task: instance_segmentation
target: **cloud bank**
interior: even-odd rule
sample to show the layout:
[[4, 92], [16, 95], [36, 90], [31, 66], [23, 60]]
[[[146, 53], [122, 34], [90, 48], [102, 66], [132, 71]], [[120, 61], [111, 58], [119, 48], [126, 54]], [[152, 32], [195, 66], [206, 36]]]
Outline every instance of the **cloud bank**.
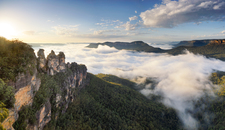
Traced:
[[141, 13], [140, 16], [143, 20], [143, 24], [148, 27], [165, 28], [172, 28], [180, 24], [192, 22], [196, 23], [200, 23], [204, 21], [224, 21], [225, 19], [225, 2], [222, 0], [183, 0], [175, 1], [167, 0], [163, 0], [162, 4], [160, 5], [155, 5], [155, 7], [154, 8]]
[[166, 106], [174, 108], [177, 112], [180, 118], [184, 124], [184, 127], [188, 129], [197, 129], [199, 124], [197, 120], [190, 113], [194, 111], [193, 100], [197, 100], [206, 94], [213, 97], [214, 95], [212, 91], [214, 86], [210, 83], [209, 76], [216, 70], [225, 71], [225, 62], [219, 60], [213, 59], [208, 59], [203, 56], [199, 55], [195, 55], [191, 53], [187, 52], [184, 54], [176, 56], [172, 56], [167, 54], [145, 53], [136, 53], [129, 51], [123, 50], [119, 50], [105, 46], [100, 46], [96, 49], [84, 48], [89, 44], [67, 44], [63, 45], [43, 45], [40, 47], [34, 47], [35, 51], [37, 52], [39, 48], [45, 49], [45, 55], [49, 54], [52, 49], [57, 53], [62, 50], [65, 53], [67, 62], [76, 62], [79, 64], [85, 64], [87, 67], [89, 72], [96, 74], [100, 73], [113, 74], [122, 77], [132, 79], [137, 79], [139, 76], [139, 82], [143, 82], [143, 79], [150, 77], [154, 79], [157, 83], [152, 90], [152, 84], [147, 84], [145, 88], [140, 91], [144, 95], [148, 96], [152, 94], [161, 95], [163, 98], [161, 102], [165, 104]]

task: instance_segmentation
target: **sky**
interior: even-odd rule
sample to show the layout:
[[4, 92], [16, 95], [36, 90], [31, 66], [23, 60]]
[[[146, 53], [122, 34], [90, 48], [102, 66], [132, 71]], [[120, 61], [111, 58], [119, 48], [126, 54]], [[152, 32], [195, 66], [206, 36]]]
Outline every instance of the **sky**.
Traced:
[[29, 43], [87, 43], [94, 42], [117, 41], [124, 41], [128, 42], [140, 40], [149, 43], [163, 43], [175, 41], [205, 39], [224, 39], [225, 35], [225, 0], [140, 0], [0, 0], [0, 36], [3, 36], [9, 39], [17, 39]]

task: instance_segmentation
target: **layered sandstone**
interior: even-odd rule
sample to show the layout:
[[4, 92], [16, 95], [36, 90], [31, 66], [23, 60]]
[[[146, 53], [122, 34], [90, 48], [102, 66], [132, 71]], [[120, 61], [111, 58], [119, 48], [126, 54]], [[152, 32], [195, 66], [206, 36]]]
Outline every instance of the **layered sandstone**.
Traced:
[[225, 39], [221, 39], [223, 40], [215, 40], [211, 41], [208, 45], [225, 45]]
[[[77, 92], [76, 94], [75, 88], [81, 88], [85, 85], [85, 81], [87, 74], [87, 69], [85, 65], [79, 65], [74, 62], [65, 64], [65, 56], [63, 52], [60, 52], [57, 56], [53, 50], [45, 59], [44, 50], [40, 49], [37, 54], [38, 58], [34, 61], [37, 67], [38, 68], [34, 68], [33, 74], [32, 76], [29, 72], [17, 75], [15, 83], [11, 81], [7, 84], [15, 87], [15, 96], [16, 102], [15, 100], [14, 108], [9, 109], [9, 114], [8, 118], [3, 121], [2, 126], [8, 130], [13, 130], [12, 124], [19, 118], [18, 112], [21, 110], [22, 106], [32, 105], [34, 97], [36, 93], [41, 85], [41, 80], [38, 76], [38, 73], [48, 74], [53, 76], [57, 74], [60, 75], [66, 74], [66, 76], [60, 84], [60, 91], [56, 95], [56, 105], [52, 106], [49, 99], [45, 102], [39, 110], [35, 114], [37, 123], [33, 124], [35, 125], [28, 124], [26, 128], [27, 129], [35, 130], [39, 129], [39, 130], [43, 129], [46, 124], [51, 120], [52, 113], [51, 111], [52, 107], [60, 108], [61, 111], [55, 114], [64, 113], [67, 109], [70, 102], [71, 102], [75, 99]], [[66, 93], [59, 93], [64, 92]]]
[[16, 90], [15, 94], [15, 98], [16, 100], [14, 104], [14, 108], [9, 109], [9, 115], [7, 119], [6, 118], [2, 124], [4, 128], [9, 130], [14, 129], [12, 126], [12, 125], [18, 118], [19, 117], [18, 112], [20, 111], [22, 106], [31, 105], [33, 101], [34, 93], [36, 90], [37, 92], [39, 88], [41, 83], [40, 79], [37, 76], [37, 71], [35, 67], [34, 74], [32, 75], [29, 73], [23, 74], [19, 74], [19, 76], [15, 79], [18, 79], [14, 82], [10, 82], [9, 85], [13, 86]]

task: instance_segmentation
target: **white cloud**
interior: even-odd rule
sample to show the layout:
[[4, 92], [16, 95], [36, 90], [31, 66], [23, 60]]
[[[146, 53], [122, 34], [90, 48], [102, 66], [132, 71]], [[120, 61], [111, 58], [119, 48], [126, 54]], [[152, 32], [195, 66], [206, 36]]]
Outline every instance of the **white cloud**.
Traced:
[[106, 23], [96, 23], [96, 25], [104, 25]]
[[133, 20], [137, 20], [139, 18], [136, 16], [132, 16], [134, 17], [129, 17], [129, 20], [132, 21]]
[[220, 33], [225, 34], [225, 30]]
[[225, 5], [225, 2], [222, 2], [218, 4], [213, 7], [214, 10], [218, 10], [222, 8], [221, 7]]
[[137, 11], [134, 12], [137, 13]]
[[94, 35], [98, 35], [107, 33], [120, 32], [120, 30], [97, 30], [99, 31], [94, 31]]
[[139, 26], [137, 22], [136, 24], [131, 24], [130, 21], [126, 21], [128, 22], [119, 26], [114, 27], [117, 28], [125, 28], [125, 30], [135, 30], [137, 26], [138, 27]]
[[126, 37], [128, 35], [122, 34], [124, 33], [119, 30], [116, 30], [112, 29], [110, 30], [99, 30], [92, 32], [94, 33], [88, 34], [77, 34], [76, 37], [89, 38], [101, 39], [108, 40], [112, 38]]
[[72, 36], [76, 35], [78, 28], [79, 25], [60, 25], [52, 27], [57, 35]]
[[171, 28], [176, 26], [180, 24], [191, 22], [198, 23], [205, 21], [218, 21], [225, 20], [225, 7], [225, 3], [221, 0], [213, 0], [215, 1], [209, 0], [180, 0], [178, 1], [164, 0], [161, 5], [158, 5], [154, 7], [154, 8], [141, 13], [140, 16], [142, 18], [143, 22], [146, 27], [167, 28]]

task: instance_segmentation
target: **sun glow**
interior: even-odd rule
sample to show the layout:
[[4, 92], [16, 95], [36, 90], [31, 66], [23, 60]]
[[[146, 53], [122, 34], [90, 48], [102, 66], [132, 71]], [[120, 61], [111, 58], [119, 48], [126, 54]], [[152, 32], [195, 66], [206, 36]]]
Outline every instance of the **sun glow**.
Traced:
[[13, 38], [15, 38], [16, 34], [16, 31], [15, 30], [10, 24], [6, 23], [0, 23], [0, 36], [4, 37], [10, 40]]

